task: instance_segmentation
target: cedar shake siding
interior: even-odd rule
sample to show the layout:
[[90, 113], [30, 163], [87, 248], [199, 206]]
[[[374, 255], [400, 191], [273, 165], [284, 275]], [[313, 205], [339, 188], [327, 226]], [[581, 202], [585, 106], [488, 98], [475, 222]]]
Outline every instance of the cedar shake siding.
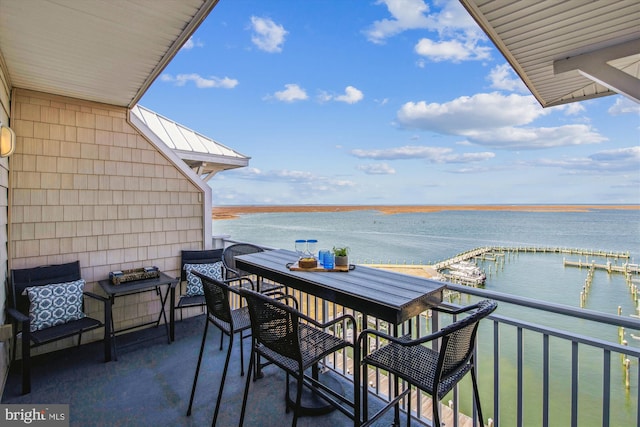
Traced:
[[[14, 89], [11, 124], [17, 135], [17, 149], [11, 158], [10, 185], [10, 225], [9, 252], [11, 256], [11, 268], [22, 268], [80, 260], [83, 278], [87, 281], [86, 290], [105, 295], [96, 281], [107, 278], [110, 271], [155, 265], [171, 276], [179, 276], [180, 250], [203, 248], [203, 192], [184, 173], [127, 121], [129, 110], [125, 108], [19, 89]], [[154, 291], [117, 298], [113, 310], [116, 330], [157, 319], [161, 304]], [[102, 308], [98, 302], [87, 299], [85, 310], [92, 317], [103, 318]], [[35, 354], [73, 345], [76, 341], [69, 339], [37, 349]], [[100, 329], [83, 337], [83, 343], [99, 339], [104, 332]], [[201, 313], [198, 308], [184, 316]], [[7, 173], [1, 163], [0, 176]]]

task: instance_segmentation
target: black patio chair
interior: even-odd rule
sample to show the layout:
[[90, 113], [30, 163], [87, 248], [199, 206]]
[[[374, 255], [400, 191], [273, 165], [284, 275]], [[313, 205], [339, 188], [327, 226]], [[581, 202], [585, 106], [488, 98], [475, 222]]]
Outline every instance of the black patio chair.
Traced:
[[254, 284], [250, 277], [252, 274], [237, 267], [235, 256], [244, 255], [262, 252], [265, 250], [257, 245], [246, 243], [236, 243], [224, 248], [222, 255], [222, 259], [224, 267], [224, 277], [227, 282], [231, 283], [242, 278], [250, 280], [242, 285], [242, 286], [262, 292], [268, 292], [281, 289], [285, 286], [276, 284], [260, 282], [260, 277], [257, 278], [258, 283]]
[[204, 292], [187, 292], [188, 270], [184, 267], [193, 265], [206, 266], [213, 265], [219, 262], [222, 266], [222, 249], [213, 249], [209, 250], [181, 250], [180, 281], [180, 295], [177, 303], [175, 309], [180, 310], [181, 318], [183, 310], [194, 307], [200, 307], [204, 309], [206, 304]]
[[[468, 316], [449, 325], [434, 333], [419, 339], [412, 340], [407, 336], [398, 338], [373, 329], [364, 330], [359, 336], [356, 348], [356, 361], [362, 356], [361, 365], [363, 369], [363, 375], [356, 375], [361, 378], [363, 426], [371, 425], [392, 407], [396, 408], [399, 401], [410, 394], [412, 385], [432, 396], [433, 417], [432, 426], [440, 426], [439, 402], [469, 371], [471, 375], [475, 401], [480, 425], [484, 427], [475, 371], [474, 351], [477, 329], [480, 321], [496, 309], [497, 305], [494, 301], [484, 300], [475, 304], [459, 309], [436, 308], [436, 310], [446, 312], [454, 315], [467, 312]], [[409, 384], [406, 389], [368, 420], [368, 401], [367, 366], [373, 366], [386, 371]], [[388, 343], [367, 355], [369, 336], [388, 341]], [[440, 348], [436, 351], [424, 345], [441, 338]], [[411, 424], [411, 399], [408, 398], [407, 425]], [[356, 393], [356, 409], [358, 405], [360, 393]]]
[[293, 296], [285, 295], [279, 299], [241, 287], [238, 293], [247, 300], [251, 322], [252, 336], [251, 356], [245, 387], [239, 426], [243, 425], [253, 365], [261, 357], [267, 360], [269, 364], [277, 366], [286, 372], [286, 412], [290, 411], [288, 405], [291, 400], [289, 390], [289, 377], [293, 376], [297, 381], [297, 388], [292, 426], [295, 427], [300, 413], [300, 407], [303, 385], [312, 388], [314, 392], [353, 420], [354, 415], [353, 402], [321, 383], [313, 376], [304, 375], [308, 368], [315, 369], [320, 361], [329, 355], [353, 344], [329, 332], [334, 325], [342, 324], [341, 330], [346, 332], [346, 323], [350, 322], [352, 328], [356, 328], [355, 318], [350, 315], [343, 315], [325, 323], [320, 323], [282, 302], [289, 299], [297, 308], [297, 302]]
[[[9, 306], [7, 312], [12, 323], [13, 335], [13, 348], [12, 361], [16, 360], [17, 337], [21, 335], [22, 363], [22, 394], [31, 392], [31, 348], [36, 347], [69, 337], [78, 336], [78, 348], [81, 344], [82, 334], [104, 326], [104, 349], [105, 361], [111, 361], [110, 299], [83, 290], [85, 284], [82, 279], [79, 260], [70, 263], [11, 270]], [[84, 312], [84, 296], [99, 300], [104, 306], [104, 321], [86, 316]]]
[[[209, 322], [220, 329], [222, 336], [227, 335], [229, 339], [228, 349], [219, 389], [212, 425], [216, 424], [228, 367], [233, 346], [235, 333], [240, 333], [241, 376], [244, 376], [244, 361], [242, 340], [244, 337], [242, 333], [250, 328], [250, 321], [247, 306], [232, 311], [230, 301], [230, 292], [237, 292], [233, 288], [220, 281], [196, 271], [192, 273], [200, 278], [203, 287], [207, 310], [207, 317], [192, 387], [187, 416], [191, 415], [192, 407], [208, 330]], [[222, 337], [221, 339], [220, 350], [222, 350]]]

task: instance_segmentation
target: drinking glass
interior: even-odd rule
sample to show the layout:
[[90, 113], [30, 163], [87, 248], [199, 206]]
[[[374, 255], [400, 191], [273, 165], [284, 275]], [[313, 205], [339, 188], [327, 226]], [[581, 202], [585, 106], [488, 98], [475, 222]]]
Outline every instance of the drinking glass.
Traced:
[[330, 255], [330, 251], [325, 249], [326, 250], [320, 250], [319, 253], [318, 259], [319, 263], [323, 265], [324, 266], [324, 258]]
[[295, 241], [295, 250], [300, 258], [304, 257], [307, 250], [307, 240], [304, 240], [300, 239]]
[[316, 258], [318, 240], [314, 239], [309, 239], [311, 240], [307, 240], [306, 256], [310, 258], [312, 258], [310, 257]]
[[329, 252], [323, 255], [323, 265], [324, 269], [328, 270], [332, 270], [334, 267], [334, 255], [330, 252]]

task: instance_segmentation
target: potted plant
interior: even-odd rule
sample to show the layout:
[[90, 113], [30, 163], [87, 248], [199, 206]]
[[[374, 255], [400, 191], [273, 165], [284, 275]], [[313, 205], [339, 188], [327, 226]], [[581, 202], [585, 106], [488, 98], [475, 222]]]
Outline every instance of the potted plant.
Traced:
[[335, 261], [335, 266], [348, 266], [349, 264], [348, 254], [349, 252], [349, 248], [345, 246], [340, 246], [338, 247], [334, 246], [332, 251], [334, 255]]

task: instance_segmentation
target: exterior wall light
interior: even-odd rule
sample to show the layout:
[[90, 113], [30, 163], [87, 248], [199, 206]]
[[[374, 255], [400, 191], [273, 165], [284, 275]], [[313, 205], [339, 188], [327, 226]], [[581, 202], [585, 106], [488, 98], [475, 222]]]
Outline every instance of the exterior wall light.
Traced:
[[16, 144], [16, 136], [14, 131], [10, 127], [0, 124], [0, 157], [8, 157], [14, 153]]

